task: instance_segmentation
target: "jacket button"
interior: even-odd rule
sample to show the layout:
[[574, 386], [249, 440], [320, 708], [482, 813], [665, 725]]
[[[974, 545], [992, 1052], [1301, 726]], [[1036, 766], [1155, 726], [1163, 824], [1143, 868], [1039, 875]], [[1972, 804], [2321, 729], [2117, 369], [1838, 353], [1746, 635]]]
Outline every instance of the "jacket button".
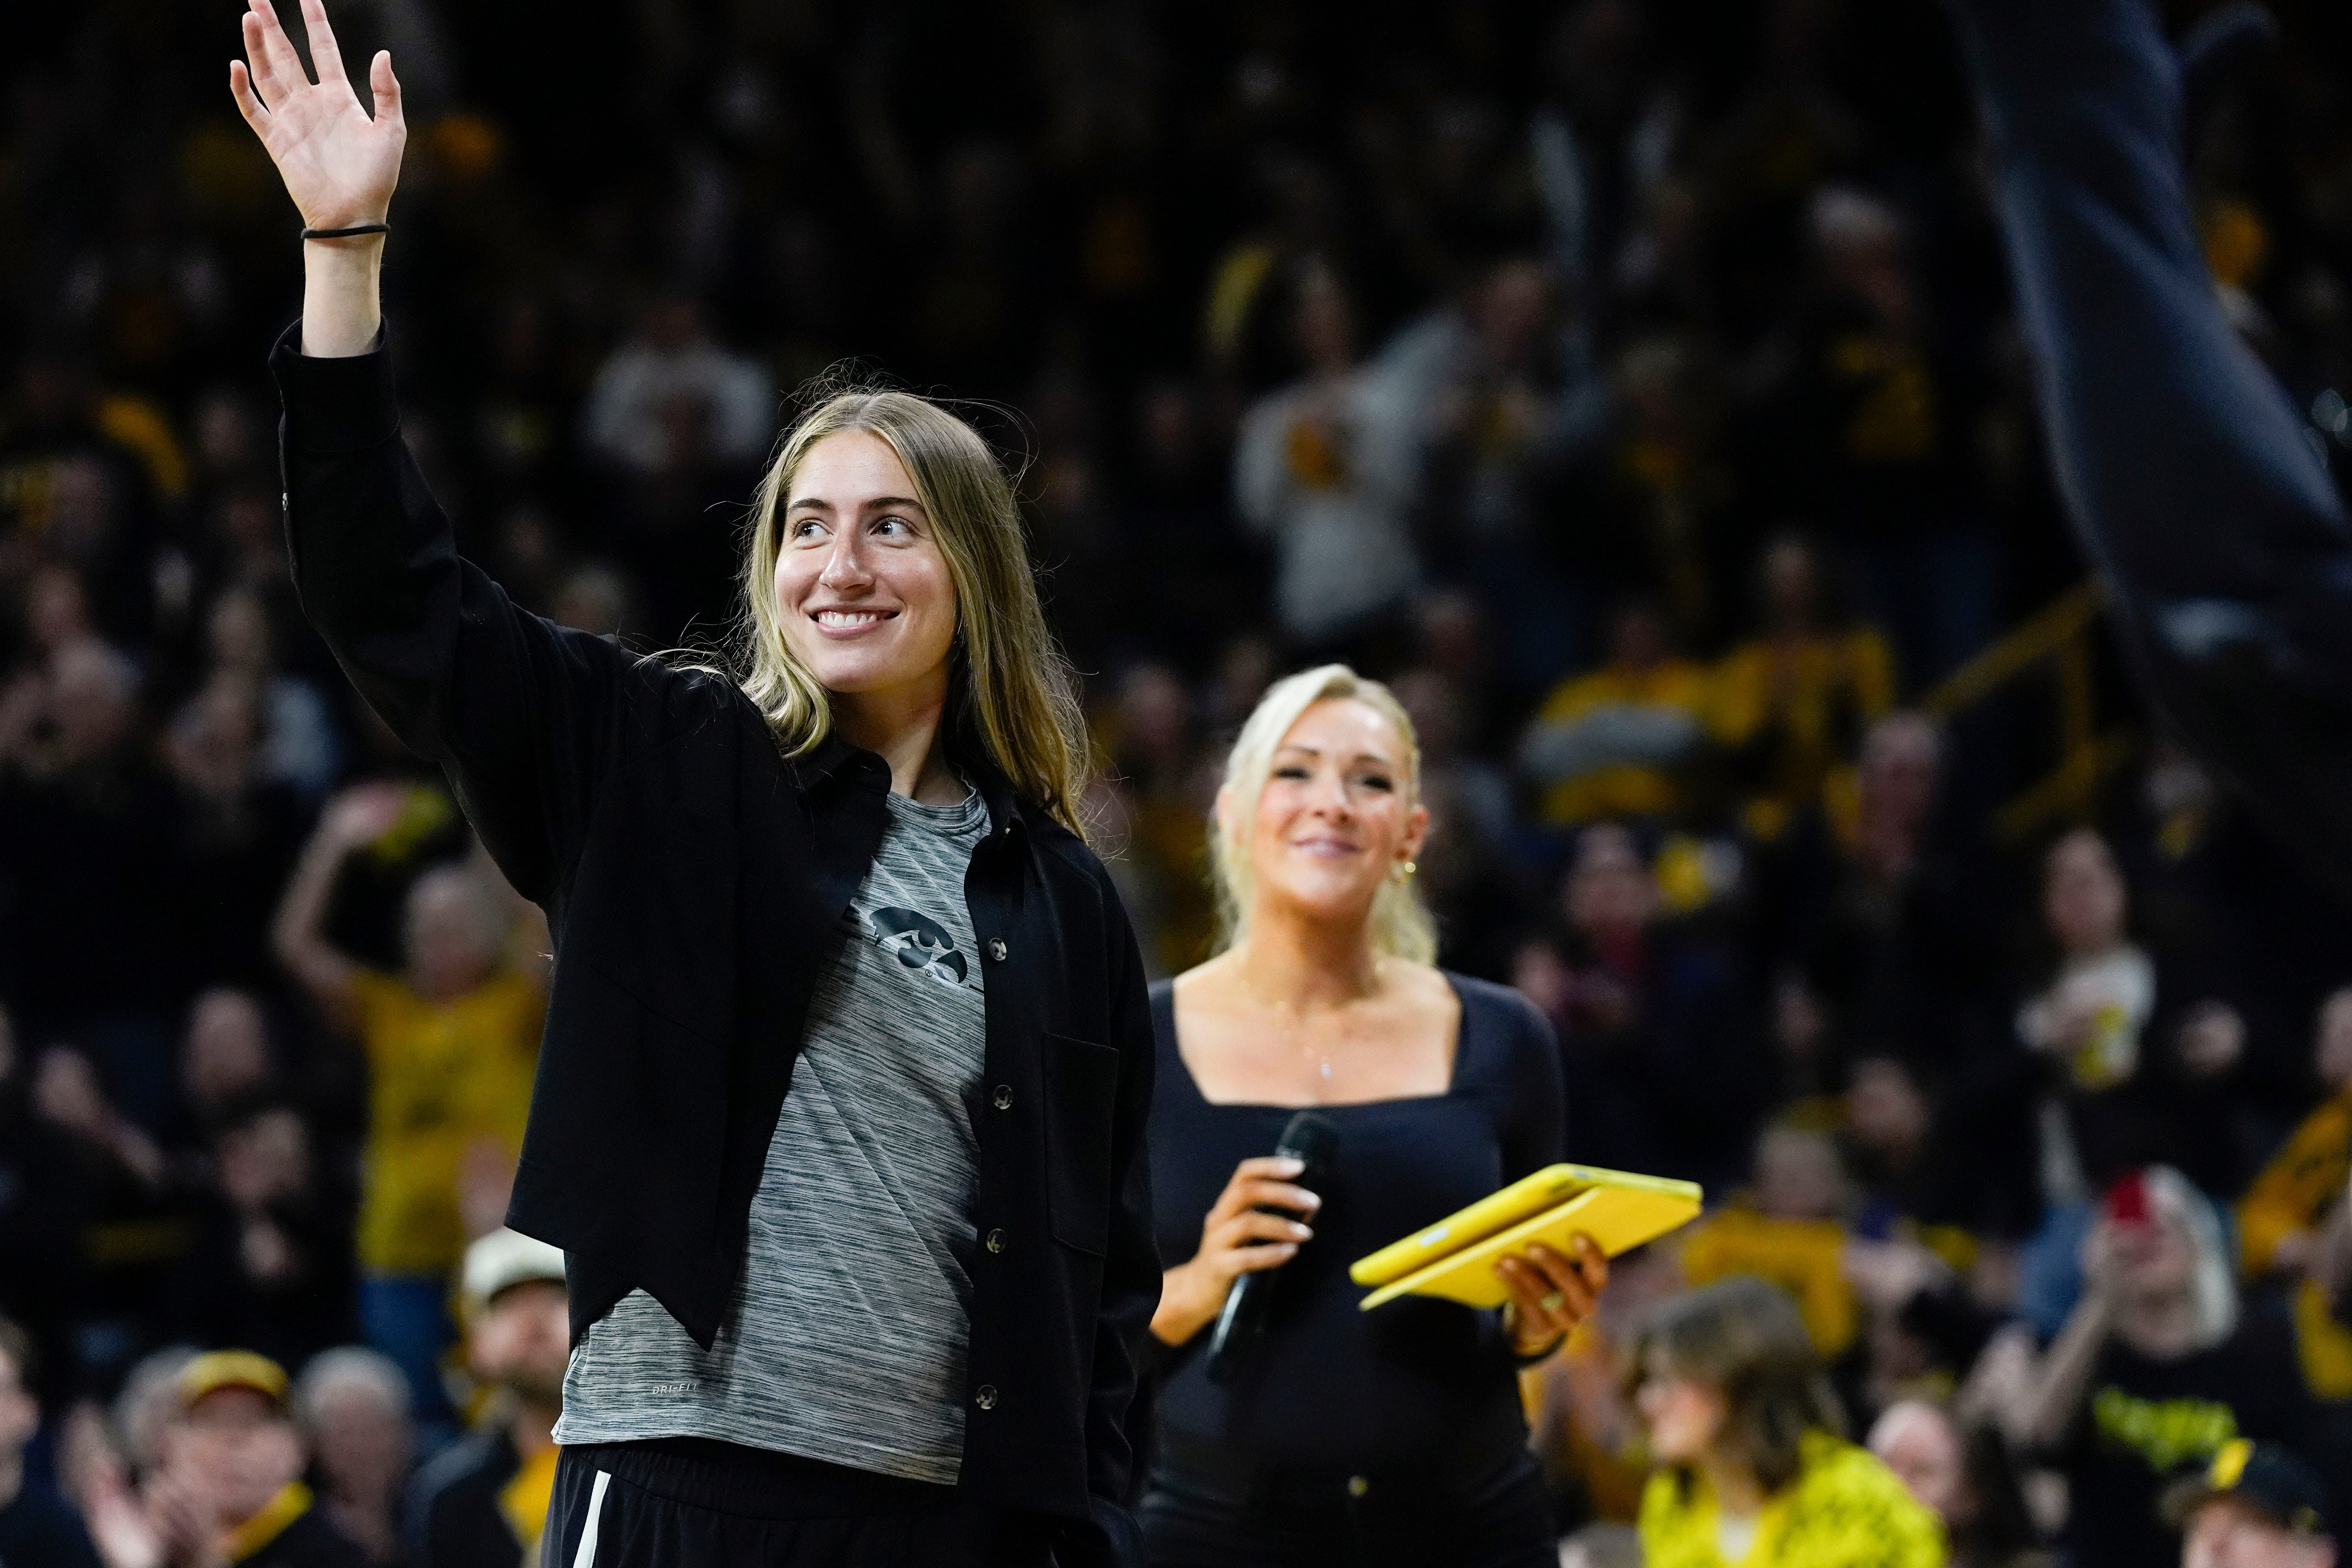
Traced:
[[1362, 1474], [1349, 1477], [1346, 1484], [1346, 1489], [1349, 1497], [1359, 1499], [1367, 1495], [1370, 1489], [1370, 1481]]
[[1005, 1234], [1002, 1228], [992, 1228], [987, 1234], [984, 1244], [987, 1251], [992, 1254], [998, 1254], [1003, 1251], [1005, 1244]]
[[991, 1100], [995, 1109], [1002, 1110], [1008, 1110], [1013, 1102], [1013, 1092], [1009, 1085], [1001, 1084], [995, 1088]]
[[974, 1403], [977, 1407], [984, 1411], [993, 1409], [997, 1400], [997, 1392], [993, 1385], [982, 1384], [975, 1391]]
[[992, 939], [987, 946], [991, 957], [994, 962], [1002, 963], [1006, 960], [1008, 952], [1006, 943], [1001, 939]]

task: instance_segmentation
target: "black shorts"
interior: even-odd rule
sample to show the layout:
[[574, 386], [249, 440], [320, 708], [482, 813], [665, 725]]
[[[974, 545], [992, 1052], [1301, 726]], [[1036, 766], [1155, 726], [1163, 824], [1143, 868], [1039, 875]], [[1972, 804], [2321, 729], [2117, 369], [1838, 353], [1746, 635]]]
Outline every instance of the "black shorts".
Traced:
[[566, 1447], [561, 1455], [540, 1568], [1045, 1568], [1051, 1561], [1042, 1523], [976, 1507], [952, 1487], [915, 1481], [725, 1443], [687, 1437]]

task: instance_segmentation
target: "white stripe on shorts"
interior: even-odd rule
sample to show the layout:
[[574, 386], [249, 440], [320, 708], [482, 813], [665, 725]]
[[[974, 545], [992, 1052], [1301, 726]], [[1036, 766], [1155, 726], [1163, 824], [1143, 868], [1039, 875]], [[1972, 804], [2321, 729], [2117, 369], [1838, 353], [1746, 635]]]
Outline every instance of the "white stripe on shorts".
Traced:
[[600, 1470], [596, 1473], [588, 1507], [587, 1517], [573, 1562], [572, 1568], [593, 1568], [598, 1545], [600, 1521], [611, 1477], [609, 1473]]

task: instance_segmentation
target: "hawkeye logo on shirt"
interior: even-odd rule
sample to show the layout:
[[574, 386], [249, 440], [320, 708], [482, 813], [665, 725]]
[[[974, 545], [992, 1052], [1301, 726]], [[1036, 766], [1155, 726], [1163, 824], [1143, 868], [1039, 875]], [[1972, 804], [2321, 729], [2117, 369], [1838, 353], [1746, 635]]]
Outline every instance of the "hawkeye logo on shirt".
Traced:
[[2188, 1462], [2206, 1460], [2239, 1436], [2234, 1413], [2226, 1404], [2188, 1398], [2157, 1401], [2138, 1398], [2111, 1385], [2097, 1391], [2091, 1408], [2096, 1428], [2105, 1438], [2139, 1454], [2156, 1470], [2166, 1473]]
[[881, 948], [897, 958], [899, 963], [949, 985], [960, 987], [965, 984], [970, 966], [950, 935], [941, 925], [916, 910], [896, 907], [874, 909], [866, 918], [867, 931]]

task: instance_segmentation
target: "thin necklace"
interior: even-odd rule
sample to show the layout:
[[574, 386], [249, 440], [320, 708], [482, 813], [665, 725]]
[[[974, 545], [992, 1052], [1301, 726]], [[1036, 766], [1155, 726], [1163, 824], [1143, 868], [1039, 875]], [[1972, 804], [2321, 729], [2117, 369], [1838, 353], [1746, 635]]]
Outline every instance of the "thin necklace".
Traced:
[[[1301, 1015], [1270, 1004], [1244, 980], [1244, 984], [1262, 1008], [1276, 1018], [1277, 1029], [1286, 1032], [1303, 1026]], [[1333, 1078], [1333, 1066], [1328, 1051], [1308, 1041], [1301, 1041], [1299, 1049], [1302, 1056], [1316, 1060], [1318, 1078], [1327, 1081]], [[1377, 986], [1380, 967], [1375, 962], [1375, 983]]]

